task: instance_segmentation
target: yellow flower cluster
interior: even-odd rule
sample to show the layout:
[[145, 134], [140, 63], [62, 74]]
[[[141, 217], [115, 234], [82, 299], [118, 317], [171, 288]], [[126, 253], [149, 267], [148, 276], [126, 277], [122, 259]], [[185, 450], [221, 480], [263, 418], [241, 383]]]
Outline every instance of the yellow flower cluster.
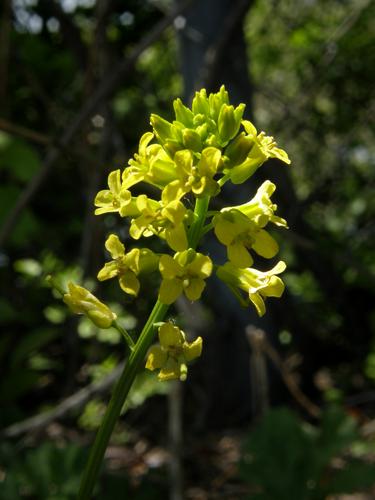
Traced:
[[[265, 228], [269, 223], [287, 228], [287, 222], [276, 214], [277, 207], [270, 199], [277, 186], [266, 180], [251, 200], [244, 204], [225, 208], [218, 212], [207, 211], [209, 199], [218, 195], [222, 186], [227, 182], [238, 184], [245, 182], [269, 158], [276, 158], [285, 163], [290, 163], [287, 153], [278, 147], [274, 139], [263, 132], [258, 133], [251, 121], [243, 120], [244, 104], [235, 107], [230, 105], [227, 90], [222, 86], [219, 92], [208, 95], [204, 89], [196, 93], [190, 110], [178, 98], [174, 102], [175, 119], [170, 122], [157, 115], [151, 115], [152, 132], [146, 132], [140, 139], [138, 150], [125, 169], [111, 172], [108, 177], [108, 189], [100, 190], [95, 198], [96, 214], [116, 213], [129, 219], [129, 237], [136, 241], [155, 236], [163, 240], [170, 249], [169, 253], [157, 254], [147, 248], [133, 247], [128, 252], [116, 234], [109, 235], [105, 245], [112, 259], [98, 272], [98, 281], [117, 278], [121, 288], [126, 294], [137, 296], [140, 290], [139, 276], [143, 273], [159, 272], [161, 280], [158, 296], [160, 303], [171, 305], [183, 293], [191, 302], [199, 299], [205, 287], [205, 281], [215, 269], [219, 278], [223, 280], [243, 302], [242, 292], [255, 307], [259, 315], [265, 314], [265, 297], [280, 297], [285, 286], [277, 275], [286, 268], [282, 261], [267, 273], [253, 269], [253, 253], [268, 259], [275, 257], [278, 251], [278, 244]], [[181, 371], [194, 351], [194, 357], [199, 355], [202, 346], [191, 348], [179, 328], [167, 323], [159, 331], [160, 347], [151, 350], [147, 363], [148, 369], [160, 368], [159, 379], [183, 378], [185, 372]], [[219, 242], [226, 246], [228, 262], [215, 266], [210, 257], [196, 251], [196, 247], [203, 235], [212, 228]], [[138, 183], [150, 184], [159, 194], [156, 200], [144, 194], [134, 195], [131, 190]], [[205, 211], [190, 210], [194, 198], [198, 207], [199, 200], [206, 200]], [[78, 312], [87, 311], [82, 307], [74, 306]], [[105, 311], [98, 302], [98, 311]]]
[[146, 368], [152, 371], [159, 368], [158, 378], [162, 381], [176, 379], [185, 380], [187, 375], [187, 363], [200, 356], [202, 351], [202, 338], [198, 337], [192, 343], [186, 342], [185, 333], [176, 326], [171, 323], [163, 323], [159, 328], [158, 333], [159, 341], [159, 345], [155, 345], [150, 348], [146, 364]]

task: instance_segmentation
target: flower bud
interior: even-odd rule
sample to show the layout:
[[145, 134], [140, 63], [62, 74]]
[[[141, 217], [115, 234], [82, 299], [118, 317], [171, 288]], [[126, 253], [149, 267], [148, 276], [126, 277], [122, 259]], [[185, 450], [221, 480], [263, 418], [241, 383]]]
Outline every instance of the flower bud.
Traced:
[[71, 282], [68, 285], [69, 292], [63, 295], [63, 300], [73, 312], [79, 314], [85, 314], [97, 327], [105, 329], [110, 328], [117, 315], [111, 311], [109, 307], [104, 304], [86, 289]]
[[200, 91], [196, 93], [192, 103], [192, 110], [194, 114], [195, 115], [200, 114], [208, 116], [210, 111], [210, 109], [209, 104], [205, 88]]
[[150, 122], [154, 130], [155, 134], [163, 145], [167, 140], [173, 136], [172, 131], [172, 124], [166, 120], [155, 114], [151, 114]]
[[221, 141], [225, 144], [236, 135], [239, 129], [241, 122], [243, 112], [245, 108], [244, 104], [240, 105], [235, 109], [232, 105], [223, 104], [220, 110], [218, 121], [218, 128], [219, 134]]
[[193, 125], [193, 121], [194, 115], [192, 111], [181, 103], [183, 102], [178, 98], [178, 99], [174, 100], [173, 105], [176, 117], [177, 122], [178, 121], [187, 127], [191, 127]]
[[254, 143], [254, 141], [251, 137], [247, 136], [243, 132], [235, 138], [227, 147], [225, 151], [225, 155], [228, 159], [226, 166], [231, 167], [238, 165], [244, 162]]
[[223, 104], [227, 105], [229, 104], [229, 100], [228, 93], [225, 89], [224, 85], [222, 85], [219, 92], [215, 94], [210, 94], [209, 97], [210, 115], [213, 120], [217, 121]]
[[186, 148], [191, 150], [195, 152], [200, 152], [202, 148], [202, 143], [200, 135], [195, 131], [191, 129], [184, 129], [184, 130], [182, 134], [183, 138], [183, 143]]

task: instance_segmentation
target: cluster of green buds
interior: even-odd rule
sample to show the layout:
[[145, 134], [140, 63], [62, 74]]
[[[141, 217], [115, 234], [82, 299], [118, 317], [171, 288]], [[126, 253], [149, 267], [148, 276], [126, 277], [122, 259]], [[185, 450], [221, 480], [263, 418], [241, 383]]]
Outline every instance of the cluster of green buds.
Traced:
[[[273, 138], [258, 132], [251, 122], [243, 119], [245, 104], [235, 107], [230, 105], [227, 90], [222, 86], [219, 92], [208, 95], [204, 89], [196, 93], [190, 110], [178, 98], [174, 102], [175, 121], [170, 122], [157, 115], [151, 115], [151, 131], [145, 133], [140, 139], [138, 151], [124, 169], [111, 172], [108, 177], [108, 188], [99, 191], [95, 199], [96, 214], [115, 213], [129, 221], [129, 237], [136, 242], [155, 236], [165, 242], [166, 253], [154, 253], [149, 247], [135, 246], [127, 251], [116, 234], [109, 234], [105, 244], [111, 258], [98, 273], [98, 281], [117, 278], [123, 293], [136, 297], [141, 289], [140, 275], [152, 272], [160, 273], [158, 300], [161, 304], [172, 305], [183, 293], [191, 302], [199, 299], [205, 287], [207, 278], [214, 272], [234, 293], [243, 305], [252, 303], [261, 317], [265, 312], [266, 297], [281, 297], [285, 285], [278, 275], [286, 268], [281, 260], [270, 271], [262, 272], [252, 267], [254, 253], [266, 259], [274, 258], [278, 251], [277, 243], [267, 230], [269, 224], [287, 227], [287, 221], [276, 215], [277, 205], [270, 199], [277, 186], [268, 180], [261, 185], [252, 199], [242, 204], [223, 208], [219, 211], [208, 210], [210, 198], [217, 196], [225, 183], [241, 184], [250, 178], [267, 159], [276, 158], [287, 164], [291, 163], [287, 153], [278, 147]], [[170, 323], [164, 323], [159, 329], [159, 345], [150, 348], [145, 368], [152, 370], [159, 369], [159, 379], [186, 378], [186, 364], [201, 354], [202, 338], [189, 345], [182, 330]], [[116, 318], [109, 308], [81, 287], [71, 284], [64, 299], [74, 312], [84, 313], [101, 328], [109, 328]], [[228, 261], [220, 264], [212, 261], [211, 257], [196, 250], [203, 236], [212, 230], [221, 244], [226, 247]], [[138, 183], [151, 184], [155, 199], [143, 194], [134, 195], [130, 190]], [[195, 210], [190, 209], [195, 199]]]

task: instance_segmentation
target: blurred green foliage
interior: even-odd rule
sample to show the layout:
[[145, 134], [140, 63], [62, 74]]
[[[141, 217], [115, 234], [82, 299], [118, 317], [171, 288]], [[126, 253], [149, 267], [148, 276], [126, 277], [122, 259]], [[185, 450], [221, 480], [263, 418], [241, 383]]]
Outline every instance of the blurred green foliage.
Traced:
[[345, 455], [360, 437], [355, 421], [338, 408], [332, 407], [324, 412], [320, 426], [314, 427], [302, 422], [294, 413], [287, 409], [276, 409], [269, 412], [255, 429], [246, 438], [240, 470], [241, 477], [253, 487], [257, 487], [262, 491], [248, 498], [263, 500], [321, 500], [329, 495], [362, 491], [374, 485], [375, 469], [373, 464], [366, 463], [350, 454]]

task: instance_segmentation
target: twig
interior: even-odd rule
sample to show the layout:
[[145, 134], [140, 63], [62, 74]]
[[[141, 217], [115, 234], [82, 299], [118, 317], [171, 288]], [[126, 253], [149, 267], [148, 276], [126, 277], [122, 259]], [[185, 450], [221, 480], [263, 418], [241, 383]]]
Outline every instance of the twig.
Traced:
[[124, 367], [124, 362], [121, 362], [112, 372], [99, 382], [94, 382], [76, 392], [62, 401], [52, 410], [36, 415], [25, 420], [11, 425], [0, 432], [0, 437], [10, 438], [14, 438], [28, 432], [34, 432], [48, 425], [52, 422], [56, 420], [64, 417], [73, 410], [77, 410], [81, 408], [94, 396], [98, 396], [106, 393], [119, 376]]
[[27, 128], [17, 125], [7, 120], [0, 118], [0, 129], [4, 131], [24, 138], [43, 145], [47, 145], [51, 143], [51, 138], [45, 135]]
[[266, 362], [266, 358], [263, 346], [265, 333], [264, 331], [249, 325], [246, 329], [247, 338], [251, 347], [250, 368], [252, 396], [252, 411], [256, 417], [263, 417], [269, 407], [269, 385]]
[[[157, 23], [142, 39], [127, 58], [108, 74], [91, 97], [81, 108], [74, 119], [73, 119], [61, 134], [60, 146], [64, 148], [68, 146], [75, 135], [103, 101], [111, 96], [121, 83], [123, 79], [132, 69], [135, 63], [139, 57], [151, 44], [157, 40], [167, 27], [171, 25], [176, 17], [182, 13], [191, 4], [193, 0], [187, 0], [180, 5], [172, 9], [170, 13]], [[47, 176], [52, 167], [58, 159], [60, 155], [59, 149], [53, 146], [47, 153], [42, 167], [22, 192], [15, 205], [5, 220], [0, 232], [0, 248], [3, 246], [7, 238], [11, 233], [20, 215], [23, 210], [31, 200]]]
[[292, 395], [299, 404], [314, 418], [319, 418], [321, 414], [320, 408], [316, 405], [304, 394], [296, 383], [292, 375], [288, 369], [285, 363], [277, 352], [268, 341], [266, 337], [266, 333], [260, 329], [256, 329], [251, 325], [247, 327], [247, 332], [248, 336], [251, 335], [254, 330], [257, 330], [257, 348], [265, 353], [280, 373], [285, 384]]

